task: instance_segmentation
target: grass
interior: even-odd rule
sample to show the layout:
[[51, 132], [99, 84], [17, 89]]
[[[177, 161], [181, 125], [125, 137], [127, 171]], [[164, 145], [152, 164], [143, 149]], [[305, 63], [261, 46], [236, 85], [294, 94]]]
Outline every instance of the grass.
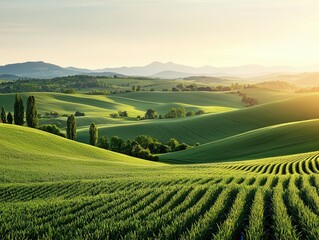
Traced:
[[[64, 139], [44, 132], [28, 128], [1, 124], [0, 129], [1, 137], [17, 136], [0, 143], [1, 175], [0, 182], [0, 235], [2, 239], [16, 238], [21, 239], [49, 238], [54, 239], [77, 239], [81, 238], [100, 239], [113, 239], [152, 238], [167, 239], [200, 237], [222, 239], [231, 239], [244, 235], [248, 237], [254, 234], [261, 236], [266, 233], [269, 238], [291, 239], [316, 237], [318, 222], [317, 210], [308, 203], [319, 201], [316, 189], [319, 183], [319, 177], [313, 171], [319, 171], [318, 152], [250, 161], [214, 164], [184, 165], [168, 165], [135, 159]], [[271, 171], [261, 171], [268, 164], [275, 164]], [[290, 172], [289, 164], [298, 164]], [[302, 171], [307, 168], [312, 169], [312, 173]], [[305, 197], [300, 197], [299, 192], [306, 193]], [[259, 222], [255, 228], [251, 221]], [[272, 218], [271, 222], [266, 221], [268, 216]], [[305, 210], [306, 216], [300, 213]]]
[[203, 163], [240, 160], [262, 158], [289, 155], [299, 153], [309, 152], [318, 150], [319, 142], [319, 120], [310, 120], [306, 121], [294, 122], [276, 125], [255, 130], [236, 135], [209, 143], [184, 151], [165, 154], [160, 159], [161, 161], [179, 163]]
[[[0, 138], [6, 140], [1, 142], [1, 152], [0, 156], [1, 168], [0, 182], [47, 181], [66, 179], [106, 178], [111, 177], [105, 170], [114, 170], [113, 175], [129, 174], [128, 168], [124, 166], [128, 165], [133, 168], [149, 166], [157, 166], [162, 164], [142, 160], [126, 156], [73, 141], [41, 131], [25, 127], [18, 127], [14, 125], [4, 124], [0, 124]], [[121, 171], [126, 168], [126, 171]]]
[[[124, 139], [135, 138], [136, 136], [146, 134], [157, 138], [163, 142], [167, 141], [172, 137], [176, 137], [179, 141], [191, 144], [198, 143], [203, 144], [215, 141], [246, 132], [273, 125], [319, 118], [319, 106], [317, 103], [319, 100], [319, 94], [311, 94], [313, 95], [301, 96], [291, 99], [284, 100], [231, 111], [213, 114], [207, 114], [195, 117], [169, 120], [170, 119], [160, 120], [151, 120], [147, 121], [133, 122], [116, 126], [98, 125], [100, 135], [113, 136], [118, 136]], [[82, 142], [88, 142], [88, 128], [86, 127], [79, 130], [78, 139]]]
[[[150, 93], [106, 96], [71, 95], [40, 93], [37, 97], [40, 111], [54, 110], [69, 111], [75, 106], [86, 108], [88, 116], [77, 118], [80, 141], [87, 141], [87, 123], [94, 120], [99, 123], [100, 135], [117, 135], [126, 138], [142, 134], [152, 135], [162, 140], [175, 137], [182, 141], [207, 143], [193, 149], [160, 156], [167, 163], [142, 160], [73, 141], [31, 128], [0, 123], [0, 239], [7, 239], [201, 239], [235, 239], [243, 237], [250, 239], [314, 239], [318, 234], [318, 221], [319, 155], [318, 148], [319, 110], [317, 94], [297, 97], [242, 109], [234, 99], [234, 95], [206, 95], [201, 103], [202, 93], [168, 94], [166, 100], [160, 99], [165, 95], [157, 92], [152, 100]], [[104, 111], [113, 111], [121, 106], [129, 106], [138, 111], [153, 102], [165, 106], [173, 104], [213, 107], [214, 100], [217, 106], [239, 109], [230, 111], [180, 119], [135, 122], [130, 119], [110, 119], [104, 116]], [[1, 103], [9, 104], [14, 95], [0, 95]], [[171, 104], [174, 95], [177, 100]]]

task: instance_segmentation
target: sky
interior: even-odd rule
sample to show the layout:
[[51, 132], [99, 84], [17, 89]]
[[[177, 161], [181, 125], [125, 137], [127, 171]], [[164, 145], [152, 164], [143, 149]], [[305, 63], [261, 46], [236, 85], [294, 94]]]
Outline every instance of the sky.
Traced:
[[293, 66], [297, 67], [319, 65], [319, 0], [177, 0], [0, 0], [0, 65], [11, 63], [39, 60], [65, 66], [72, 66], [95, 69], [108, 67], [145, 65], [154, 61], [171, 62], [195, 66], [235, 66], [249, 64], [257, 64], [267, 66]]

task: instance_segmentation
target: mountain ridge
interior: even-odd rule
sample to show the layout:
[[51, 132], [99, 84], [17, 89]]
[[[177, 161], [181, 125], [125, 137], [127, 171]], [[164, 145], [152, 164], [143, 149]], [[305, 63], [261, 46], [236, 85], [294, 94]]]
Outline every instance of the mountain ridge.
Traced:
[[139, 76], [144, 77], [165, 78], [169, 79], [176, 78], [181, 78], [193, 76], [203, 76], [220, 77], [224, 76], [245, 77], [252, 77], [270, 74], [284, 74], [299, 73], [309, 71], [319, 71], [319, 67], [299, 68], [284, 66], [265, 67], [260, 65], [252, 64], [229, 67], [215, 67], [206, 65], [201, 67], [196, 67], [170, 62], [162, 63], [164, 62], [155, 61], [144, 66], [137, 66], [129, 67], [125, 66], [121, 67], [97, 69], [94, 70], [82, 68], [77, 68], [72, 66], [68, 67], [63, 67], [53, 64], [40, 61], [30, 61], [26, 62], [9, 64], [0, 67], [0, 75], [14, 75], [23, 78], [50, 78], [74, 75], [89, 74], [95, 73], [99, 75], [103, 75], [103, 73], [113, 73], [105, 75], [109, 76], [118, 74], [120, 76]]

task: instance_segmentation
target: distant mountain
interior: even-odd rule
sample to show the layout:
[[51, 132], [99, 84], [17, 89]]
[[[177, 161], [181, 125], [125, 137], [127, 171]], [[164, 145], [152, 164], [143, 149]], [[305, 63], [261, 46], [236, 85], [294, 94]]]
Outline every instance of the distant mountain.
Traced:
[[257, 65], [247, 65], [231, 67], [213, 67], [211, 66], [195, 67], [178, 64], [171, 62], [164, 63], [160, 62], [154, 62], [145, 66], [130, 67], [108, 68], [93, 70], [71, 67], [64, 68], [60, 66], [39, 61], [40, 62], [30, 62], [11, 64], [0, 66], [0, 75], [6, 74], [7, 75], [13, 75], [25, 78], [49, 78], [73, 75], [82, 75], [84, 74], [100, 76], [137, 76], [157, 78], [164, 78], [169, 79], [190, 77], [191, 76], [226, 77], [254, 77], [273, 74], [292, 74], [312, 71], [313, 72], [319, 71], [319, 66], [307, 68], [280, 67], [265, 67]]
[[0, 75], [6, 74], [7, 75], [14, 75], [19, 77], [32, 78], [51, 78], [72, 75], [83, 74], [83, 71], [81, 71], [75, 68], [63, 68], [59, 66], [40, 61], [38, 62], [27, 62], [23, 63], [9, 64], [4, 66], [0, 66]]
[[283, 66], [275, 67], [265, 67], [257, 65], [248, 65], [229, 67], [213, 67], [211, 66], [195, 67], [177, 64], [170, 62], [165, 63], [157, 62], [152, 63], [142, 67], [131, 67], [109, 68], [102, 69], [96, 71], [118, 72], [116, 73], [132, 76], [164, 77], [165, 78], [171, 74], [172, 76], [174, 72], [176, 76], [180, 75], [184, 77], [195, 76], [216, 76], [214, 77], [223, 76], [251, 77], [275, 73], [294, 73], [303, 72], [305, 69], [296, 68]]

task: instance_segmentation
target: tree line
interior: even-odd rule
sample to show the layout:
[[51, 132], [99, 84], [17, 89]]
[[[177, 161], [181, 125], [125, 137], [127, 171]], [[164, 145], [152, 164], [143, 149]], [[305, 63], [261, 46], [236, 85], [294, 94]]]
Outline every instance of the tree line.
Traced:
[[148, 109], [143, 117], [139, 116], [137, 116], [137, 120], [154, 119], [162, 119], [167, 118], [165, 119], [177, 118], [188, 117], [197, 115], [201, 115], [205, 113], [203, 110], [191, 111], [186, 111], [185, 108], [181, 107], [182, 108], [172, 108], [164, 115], [159, 114], [153, 109]]
[[[1, 122], [10, 124], [14, 123], [16, 125], [24, 125], [25, 121], [28, 127], [35, 128], [55, 134], [61, 136], [65, 137], [65, 134], [61, 133], [58, 127], [54, 125], [43, 125], [38, 128], [38, 114], [36, 106], [36, 101], [34, 96], [29, 96], [27, 100], [26, 111], [24, 109], [24, 103], [22, 97], [18, 94], [16, 94], [14, 104], [14, 115], [10, 112], [6, 113], [4, 106], [2, 106], [1, 111]], [[74, 114], [68, 116], [67, 123], [67, 133], [66, 137], [75, 141], [76, 137], [76, 124]]]
[[140, 158], [149, 160], [158, 161], [159, 157], [154, 154], [159, 154], [171, 152], [184, 150], [192, 147], [185, 143], [178, 143], [180, 142], [172, 137], [167, 143], [163, 143], [154, 138], [145, 135], [137, 136], [134, 140], [130, 140], [130, 139], [126, 141], [116, 136], [111, 136], [110, 140], [105, 136], [99, 137], [97, 125], [95, 123], [91, 123], [89, 130], [89, 141], [91, 145], [128, 155]]
[[254, 106], [258, 104], [258, 100], [257, 99], [252, 97], [248, 97], [246, 94], [239, 91], [237, 91], [237, 94], [242, 97], [242, 103], [244, 103], [247, 107]]
[[13, 123], [17, 125], [23, 125], [25, 122], [24, 118], [26, 115], [26, 120], [27, 126], [34, 128], [38, 127], [38, 116], [36, 106], [35, 97], [33, 96], [29, 96], [27, 100], [26, 113], [25, 115], [24, 112], [24, 105], [22, 97], [16, 93], [15, 98], [14, 107], [14, 111], [13, 116], [11, 112], [6, 113], [4, 106], [2, 106], [1, 111], [1, 122], [4, 123], [12, 124]]

